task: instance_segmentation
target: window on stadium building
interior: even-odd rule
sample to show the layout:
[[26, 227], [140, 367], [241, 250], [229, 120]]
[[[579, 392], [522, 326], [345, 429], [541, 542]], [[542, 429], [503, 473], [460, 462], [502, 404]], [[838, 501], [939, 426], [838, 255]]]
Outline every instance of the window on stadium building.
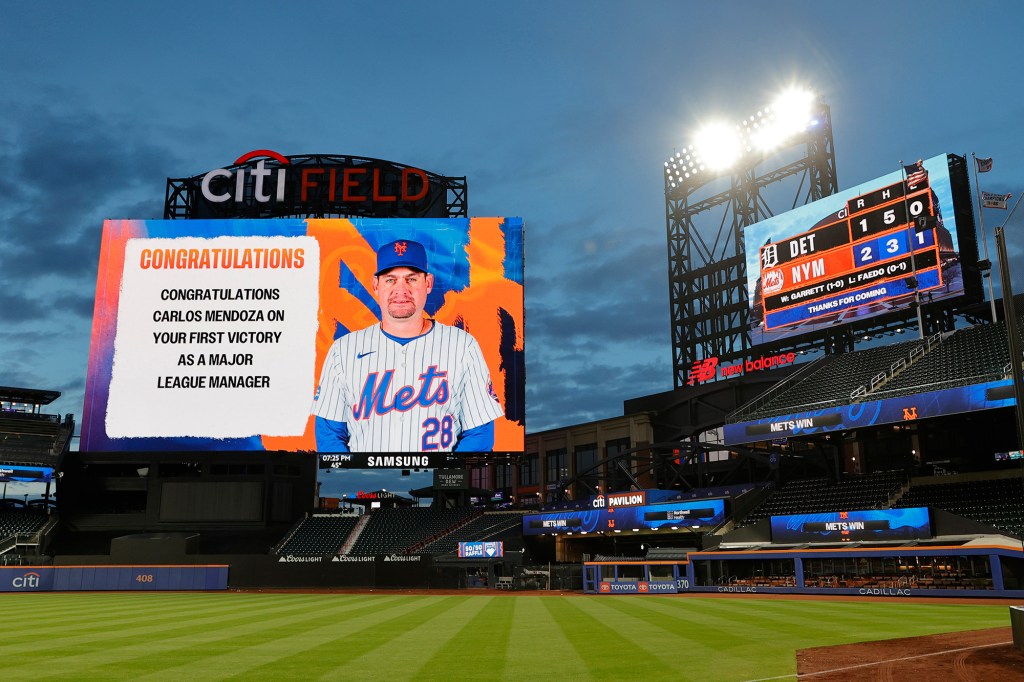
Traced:
[[574, 499], [583, 499], [595, 494], [599, 478], [599, 469], [595, 468], [599, 460], [597, 444], [593, 443], [576, 447], [574, 453], [574, 464], [577, 477], [581, 477], [575, 485], [574, 494]]
[[496, 488], [501, 489], [509, 489], [514, 485], [513, 474], [513, 465], [507, 464], [496, 464]]
[[[608, 462], [608, 491], [620, 491], [629, 490], [631, 486], [631, 482], [617, 462], [622, 462], [623, 466], [629, 466], [625, 460], [616, 460]], [[631, 448], [631, 443], [629, 437], [607, 441], [606, 446], [606, 455], [610, 458]]]
[[546, 452], [546, 481], [548, 486], [552, 486], [562, 483], [569, 478], [568, 458], [566, 448], [560, 448]]
[[520, 474], [519, 485], [525, 487], [536, 485], [539, 483], [538, 476], [538, 467], [539, 457], [537, 453], [531, 453], [525, 455], [520, 462]]
[[475, 488], [488, 489], [490, 488], [489, 479], [489, 474], [490, 468], [486, 466], [470, 468], [470, 485]]

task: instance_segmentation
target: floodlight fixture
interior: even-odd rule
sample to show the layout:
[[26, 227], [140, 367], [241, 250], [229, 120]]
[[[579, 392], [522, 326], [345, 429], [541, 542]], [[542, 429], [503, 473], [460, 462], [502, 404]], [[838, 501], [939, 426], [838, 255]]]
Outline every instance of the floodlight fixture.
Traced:
[[735, 127], [723, 122], [713, 122], [706, 125], [696, 133], [693, 144], [696, 154], [701, 163], [701, 169], [705, 166], [716, 171], [724, 170], [730, 167], [740, 158], [742, 150], [741, 139], [739, 132]]
[[752, 154], [768, 154], [790, 142], [796, 136], [819, 124], [818, 116], [817, 97], [811, 90], [798, 86], [791, 86], [776, 96], [771, 104], [744, 118], [737, 124], [720, 121], [706, 124], [694, 135], [693, 142], [681, 151], [673, 154], [665, 164], [666, 181], [672, 188], [696, 182], [702, 171], [709, 170], [716, 173], [728, 170], [744, 156]]

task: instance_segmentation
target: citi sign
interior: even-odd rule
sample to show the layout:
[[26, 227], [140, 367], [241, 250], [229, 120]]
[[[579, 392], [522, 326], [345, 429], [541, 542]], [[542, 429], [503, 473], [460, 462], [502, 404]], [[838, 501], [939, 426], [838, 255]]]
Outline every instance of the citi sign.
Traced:
[[37, 589], [41, 587], [41, 574], [31, 571], [19, 576], [15, 576], [12, 580], [11, 586], [16, 589]]
[[[427, 172], [413, 168], [402, 168], [397, 186], [392, 188], [390, 194], [385, 192], [384, 176], [398, 173], [386, 173], [379, 167], [346, 166], [342, 167], [305, 166], [293, 169], [290, 159], [276, 152], [264, 149], [251, 151], [239, 157], [232, 165], [242, 166], [258, 159], [253, 166], [239, 168], [233, 171], [225, 168], [214, 169], [202, 176], [201, 191], [203, 198], [212, 203], [234, 202], [239, 203], [253, 200], [258, 203], [284, 202], [290, 196], [295, 197], [295, 191], [286, 191], [290, 184], [297, 182], [298, 202], [306, 202], [314, 198], [333, 202], [414, 202], [425, 198], [430, 190]], [[277, 163], [277, 168], [266, 168], [267, 159]], [[246, 191], [251, 184], [251, 195]]]
[[603, 508], [607, 507], [611, 508], [620, 507], [641, 506], [646, 504], [646, 495], [644, 491], [639, 492], [617, 493], [611, 493], [606, 496], [600, 494], [593, 500], [592, 505], [595, 508]]

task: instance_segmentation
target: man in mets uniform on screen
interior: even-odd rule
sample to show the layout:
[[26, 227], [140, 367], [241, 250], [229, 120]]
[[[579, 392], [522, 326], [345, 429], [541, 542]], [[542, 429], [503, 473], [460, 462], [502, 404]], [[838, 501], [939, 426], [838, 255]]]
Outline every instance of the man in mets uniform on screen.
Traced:
[[410, 240], [396, 240], [377, 250], [377, 267], [371, 285], [381, 310], [381, 321], [371, 327], [342, 336], [333, 343], [325, 359], [313, 407], [318, 452], [485, 452], [494, 449], [494, 419], [504, 416], [478, 342], [462, 329], [441, 324], [423, 314], [425, 303], [434, 283], [423, 244]]

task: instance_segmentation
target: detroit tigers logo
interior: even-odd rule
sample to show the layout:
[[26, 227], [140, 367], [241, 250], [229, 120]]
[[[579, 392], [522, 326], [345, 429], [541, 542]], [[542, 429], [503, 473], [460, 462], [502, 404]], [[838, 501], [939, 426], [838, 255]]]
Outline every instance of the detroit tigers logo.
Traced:
[[[368, 419], [374, 414], [383, 416], [394, 410], [407, 411], [415, 407], [426, 407], [447, 403], [450, 394], [446, 371], [438, 371], [436, 366], [432, 365], [423, 373], [419, 375], [419, 389], [409, 385], [398, 388], [392, 394], [391, 385], [395, 370], [391, 369], [385, 371], [378, 382], [378, 373], [374, 372], [367, 375], [357, 403], [353, 409], [353, 419]], [[434, 381], [438, 381], [435, 390]]]
[[396, 255], [400, 256], [404, 255], [408, 247], [406, 242], [402, 241], [403, 242], [396, 242], [394, 245], [394, 250]]

